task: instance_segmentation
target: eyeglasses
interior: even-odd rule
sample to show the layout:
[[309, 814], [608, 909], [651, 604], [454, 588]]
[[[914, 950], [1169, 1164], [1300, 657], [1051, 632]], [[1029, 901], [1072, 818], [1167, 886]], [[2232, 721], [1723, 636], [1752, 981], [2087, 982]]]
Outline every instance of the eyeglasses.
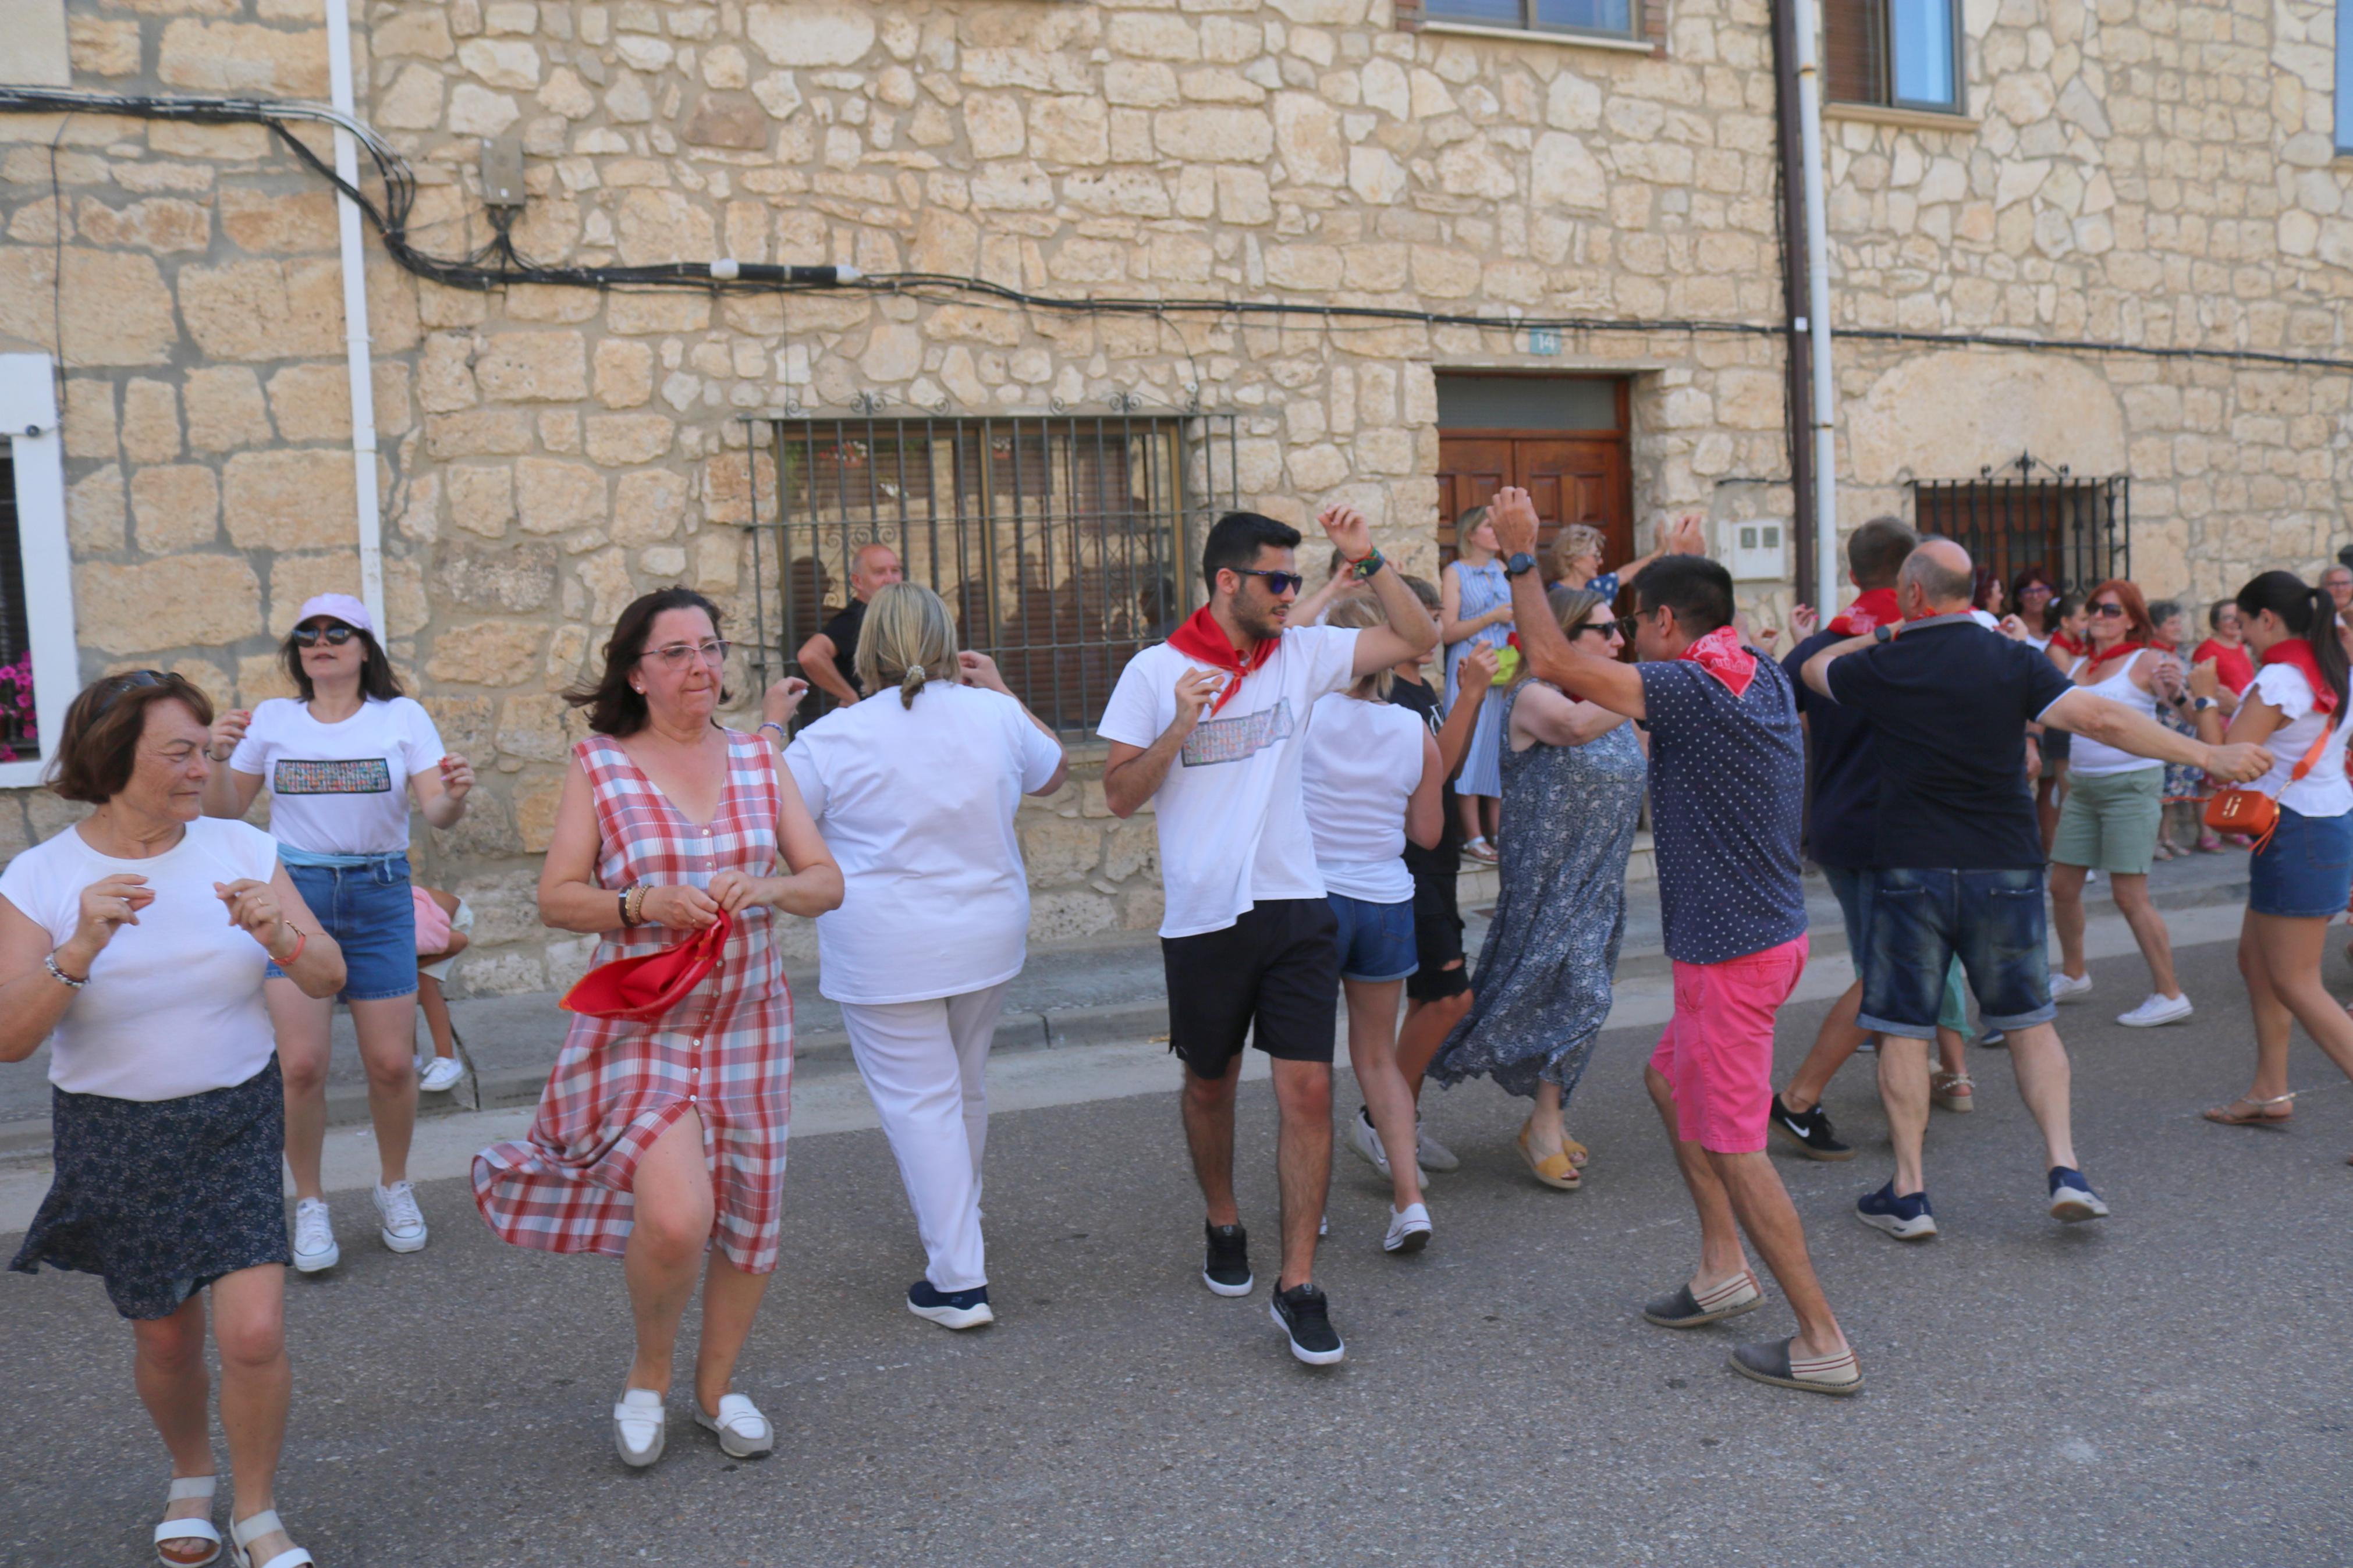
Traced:
[[296, 628], [290, 636], [296, 647], [305, 648], [316, 647], [322, 641], [331, 646], [343, 647], [357, 636], [356, 629], [347, 625], [337, 624], [322, 627], [303, 626]]
[[2040, 583], [2030, 583], [2020, 587], [2017, 592], [2017, 596], [2022, 600], [2028, 597], [2050, 597], [2054, 590]]
[[1303, 586], [1304, 577], [1300, 573], [1270, 570], [1234, 568], [1240, 574], [1258, 576], [1266, 579], [1270, 592], [1278, 596], [1299, 590]]
[[2112, 602], [2104, 602], [2088, 606], [2088, 613], [2099, 616], [2108, 618], [2119, 618], [2127, 616], [2128, 612], [2124, 605]]
[[684, 668], [691, 659], [699, 658], [703, 663], [714, 667], [724, 666], [732, 645], [727, 640], [713, 638], [696, 644], [674, 644], [646, 650], [638, 656], [640, 659], [656, 659], [666, 668], [675, 669]]
[[164, 687], [187, 687], [190, 683], [174, 672], [142, 669], [114, 678], [110, 690], [99, 705], [97, 712], [103, 715], [128, 691], [142, 688]]
[[1612, 619], [1587, 622], [1581, 625], [1572, 633], [1572, 637], [1590, 635], [1605, 637], [1624, 635], [1623, 628], [1633, 618], [1630, 616], [1623, 620]]

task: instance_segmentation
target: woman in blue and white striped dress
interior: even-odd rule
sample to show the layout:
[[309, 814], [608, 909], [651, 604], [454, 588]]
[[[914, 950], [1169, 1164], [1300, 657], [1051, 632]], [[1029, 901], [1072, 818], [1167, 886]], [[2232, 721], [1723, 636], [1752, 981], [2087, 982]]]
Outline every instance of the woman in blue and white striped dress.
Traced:
[[[1462, 660], [1476, 647], [1503, 647], [1512, 632], [1511, 595], [1485, 506], [1470, 508], [1458, 518], [1455, 530], [1459, 558], [1442, 573], [1440, 630], [1447, 658], [1446, 705], [1451, 710], [1456, 700]], [[1482, 705], [1455, 785], [1466, 855], [1491, 865], [1498, 858], [1491, 838], [1497, 830], [1502, 790], [1499, 758], [1502, 704]]]

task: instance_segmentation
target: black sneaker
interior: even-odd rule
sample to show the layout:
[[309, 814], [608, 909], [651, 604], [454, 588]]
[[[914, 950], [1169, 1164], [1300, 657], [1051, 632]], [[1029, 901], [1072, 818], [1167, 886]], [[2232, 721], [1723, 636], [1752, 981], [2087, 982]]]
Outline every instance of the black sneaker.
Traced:
[[1204, 1225], [1207, 1237], [1207, 1255], [1202, 1277], [1207, 1287], [1220, 1296], [1232, 1298], [1250, 1294], [1255, 1280], [1247, 1258], [1247, 1231], [1240, 1226], [1219, 1226]]
[[1795, 1145], [1797, 1150], [1810, 1159], [1827, 1162], [1839, 1162], [1854, 1158], [1855, 1150], [1834, 1138], [1831, 1121], [1819, 1106], [1803, 1113], [1789, 1110], [1777, 1093], [1772, 1097], [1770, 1124], [1775, 1131]]
[[1345, 1344], [1330, 1323], [1327, 1297], [1311, 1282], [1286, 1290], [1279, 1289], [1272, 1296], [1270, 1313], [1287, 1334], [1292, 1352], [1300, 1362], [1314, 1366], [1339, 1363], [1345, 1356]]

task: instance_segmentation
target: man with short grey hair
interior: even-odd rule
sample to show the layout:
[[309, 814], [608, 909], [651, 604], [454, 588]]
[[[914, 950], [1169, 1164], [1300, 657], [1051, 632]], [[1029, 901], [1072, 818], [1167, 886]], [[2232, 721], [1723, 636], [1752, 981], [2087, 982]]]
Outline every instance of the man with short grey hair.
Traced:
[[1872, 721], [1883, 780], [1860, 1026], [1880, 1036], [1879, 1077], [1897, 1163], [1894, 1180], [1857, 1202], [1859, 1219], [1900, 1239], [1923, 1239], [1937, 1231], [1922, 1175], [1922, 1147], [1929, 1106], [1927, 1057], [1949, 959], [1957, 952], [1989, 1026], [2005, 1031], [2020, 1089], [2044, 1138], [2049, 1214], [2068, 1222], [2104, 1217], [2109, 1210], [2079, 1171], [2072, 1141], [2069, 1062], [2052, 1022], [2041, 840], [2026, 773], [2026, 726], [2031, 722], [2093, 736], [2125, 752], [2198, 767], [2228, 783], [2262, 776], [2271, 761], [2260, 746], [2208, 746], [2111, 700], [2077, 689], [2030, 645], [1986, 629], [1970, 616], [1973, 563], [1953, 541], [1927, 539], [1906, 558], [1897, 579], [1902, 621], [1820, 649], [1802, 667], [1808, 687]]

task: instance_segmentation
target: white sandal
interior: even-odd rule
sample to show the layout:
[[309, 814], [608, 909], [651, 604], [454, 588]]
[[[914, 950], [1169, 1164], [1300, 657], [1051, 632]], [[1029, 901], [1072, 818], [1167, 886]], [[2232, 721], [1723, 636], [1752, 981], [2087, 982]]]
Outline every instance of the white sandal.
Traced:
[[697, 1425], [715, 1434], [723, 1454], [741, 1459], [765, 1457], [774, 1447], [773, 1426], [747, 1396], [731, 1393], [722, 1397], [716, 1417], [704, 1415], [697, 1399], [693, 1414]]
[[[219, 1559], [222, 1537], [207, 1515], [165, 1519], [155, 1527], [154, 1539], [158, 1561], [168, 1568], [206, 1568]], [[167, 1505], [188, 1499], [214, 1497], [217, 1478], [207, 1476], [173, 1479], [167, 1493]], [[212, 1551], [200, 1558], [187, 1558], [166, 1555], [160, 1550], [166, 1542], [199, 1539], [212, 1543]]]
[[628, 1388], [613, 1408], [614, 1432], [617, 1449], [623, 1462], [634, 1468], [649, 1467], [660, 1458], [666, 1446], [666, 1412], [663, 1395], [646, 1389]]
[[305, 1549], [296, 1545], [258, 1564], [245, 1548], [253, 1541], [275, 1532], [284, 1532], [285, 1526], [275, 1510], [269, 1510], [233, 1523], [231, 1532], [232, 1558], [237, 1568], [301, 1568], [305, 1565], [315, 1565], [315, 1558]]

